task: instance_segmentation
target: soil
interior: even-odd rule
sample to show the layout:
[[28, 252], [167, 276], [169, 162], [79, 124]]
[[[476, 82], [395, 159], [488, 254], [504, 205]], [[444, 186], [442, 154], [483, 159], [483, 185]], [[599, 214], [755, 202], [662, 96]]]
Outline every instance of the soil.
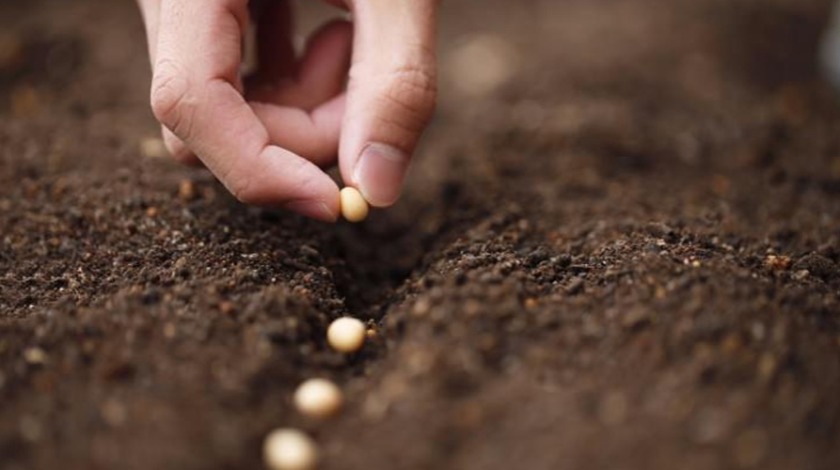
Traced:
[[[601, 469], [840, 468], [840, 114], [835, 93], [821, 80], [814, 59], [830, 5], [823, 0], [583, 0], [443, 1], [440, 111], [419, 154], [401, 203], [357, 226], [321, 224], [276, 211], [242, 207], [202, 170], [182, 168], [148, 148], [157, 129], [146, 104], [149, 72], [141, 26], [132, 2], [42, 1], [0, 3], [0, 467], [7, 469], [260, 469], [262, 437], [275, 427], [301, 427], [316, 436], [327, 469]], [[348, 404], [342, 416], [320, 424], [295, 413], [289, 397], [300, 380], [315, 376], [331, 377], [345, 388]], [[348, 313], [368, 321], [376, 336], [361, 354], [346, 358], [326, 348], [323, 331], [330, 320]]]

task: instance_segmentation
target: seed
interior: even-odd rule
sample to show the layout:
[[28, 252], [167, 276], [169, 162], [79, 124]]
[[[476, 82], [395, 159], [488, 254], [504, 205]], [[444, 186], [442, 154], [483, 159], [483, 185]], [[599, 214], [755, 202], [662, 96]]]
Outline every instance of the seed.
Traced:
[[294, 429], [279, 429], [272, 432], [264, 439], [264, 458], [268, 467], [273, 470], [310, 470], [315, 468], [318, 458], [317, 445], [311, 438], [302, 432]]
[[186, 201], [190, 201], [196, 198], [196, 192], [194, 183], [190, 180], [185, 180], [180, 181], [179, 188], [179, 196], [181, 200]]
[[299, 386], [294, 395], [294, 402], [299, 412], [305, 415], [316, 418], [325, 418], [333, 415], [337, 413], [343, 404], [343, 396], [341, 390], [331, 381], [324, 379], [314, 378], [316, 379], [309, 379]]
[[28, 364], [39, 365], [46, 363], [48, 358], [46, 353], [43, 349], [36, 347], [25, 349], [24, 354], [24, 358]]
[[357, 189], [350, 187], [345, 187], [340, 192], [341, 211], [344, 218], [351, 222], [361, 222], [368, 216], [369, 210], [368, 203]]
[[346, 353], [350, 353], [355, 352], [362, 348], [365, 341], [366, 333], [366, 329], [364, 323], [357, 319], [349, 317], [342, 317], [332, 322], [327, 331], [327, 338], [329, 343], [335, 350]]
[[148, 158], [162, 158], [166, 156], [168, 152], [162, 139], [157, 137], [144, 138], [140, 143], [140, 150], [143, 155]]

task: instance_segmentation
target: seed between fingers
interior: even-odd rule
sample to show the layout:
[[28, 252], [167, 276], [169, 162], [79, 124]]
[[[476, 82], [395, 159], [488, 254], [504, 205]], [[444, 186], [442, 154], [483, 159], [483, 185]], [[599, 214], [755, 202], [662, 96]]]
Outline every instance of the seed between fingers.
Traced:
[[350, 187], [345, 187], [340, 192], [341, 213], [344, 218], [351, 222], [361, 222], [368, 216], [369, 210], [368, 203], [357, 189]]

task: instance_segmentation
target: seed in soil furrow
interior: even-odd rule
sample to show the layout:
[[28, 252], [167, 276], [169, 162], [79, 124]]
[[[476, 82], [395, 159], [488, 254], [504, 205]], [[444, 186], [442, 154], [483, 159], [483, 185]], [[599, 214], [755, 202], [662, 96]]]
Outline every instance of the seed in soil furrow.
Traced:
[[349, 317], [342, 317], [332, 322], [329, 327], [327, 333], [327, 338], [329, 343], [332, 348], [340, 352], [347, 353], [352, 353], [361, 349], [364, 344], [366, 336], [366, 329], [364, 323], [357, 319]]
[[264, 442], [264, 457], [267, 467], [272, 470], [307, 470], [314, 469], [318, 460], [318, 451], [316, 443], [308, 436], [302, 432], [294, 429], [278, 429], [269, 433]]
[[339, 387], [329, 380], [316, 378], [307, 380], [299, 386], [294, 395], [294, 403], [299, 412], [307, 416], [317, 418], [326, 418], [334, 415], [341, 409], [343, 402], [343, 395]]

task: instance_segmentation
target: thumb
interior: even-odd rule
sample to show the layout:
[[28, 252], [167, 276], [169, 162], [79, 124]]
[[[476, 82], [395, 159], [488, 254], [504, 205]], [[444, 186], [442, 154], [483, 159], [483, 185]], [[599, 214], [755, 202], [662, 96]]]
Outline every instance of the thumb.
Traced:
[[381, 207], [390, 206], [398, 199], [411, 156], [434, 111], [437, 91], [436, 80], [436, 20], [437, 0], [353, 0], [352, 5], [355, 27], [353, 62], [350, 73], [347, 108], [344, 120], [339, 153], [341, 175], [347, 184], [358, 188], [370, 204]]

